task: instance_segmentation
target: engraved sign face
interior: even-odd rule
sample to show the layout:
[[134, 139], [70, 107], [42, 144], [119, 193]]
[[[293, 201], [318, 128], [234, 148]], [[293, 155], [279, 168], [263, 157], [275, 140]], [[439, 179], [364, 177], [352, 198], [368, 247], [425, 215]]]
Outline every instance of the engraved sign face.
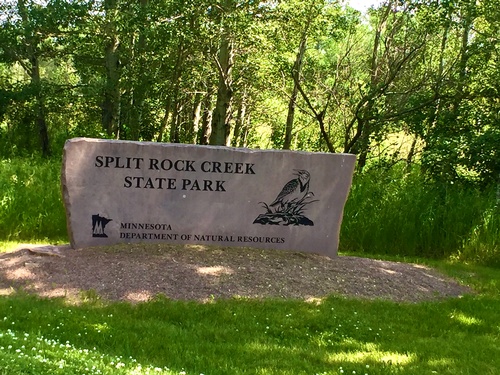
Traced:
[[164, 242], [182, 244], [201, 244], [231, 246], [243, 246], [311, 252], [332, 256], [336, 255], [343, 209], [351, 183], [355, 160], [355, 155], [243, 149], [222, 147], [75, 138], [67, 141], [64, 150], [62, 177], [62, 186], [71, 246], [76, 248], [134, 242]]

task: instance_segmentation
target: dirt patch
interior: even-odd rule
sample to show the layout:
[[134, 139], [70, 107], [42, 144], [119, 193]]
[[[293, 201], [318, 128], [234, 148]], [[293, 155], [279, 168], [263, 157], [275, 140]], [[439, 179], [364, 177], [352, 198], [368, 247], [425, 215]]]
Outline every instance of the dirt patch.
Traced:
[[231, 297], [313, 299], [335, 294], [371, 299], [383, 299], [405, 302], [414, 302], [460, 296], [472, 292], [468, 288], [430, 268], [419, 265], [345, 256], [340, 256], [334, 259], [318, 255], [292, 252], [220, 247], [129, 244], [106, 247], [72, 250], [68, 246], [50, 247], [25, 246], [16, 251], [0, 254], [0, 294], [7, 294], [21, 288], [29, 292], [48, 297], [61, 296], [77, 300], [82, 291], [93, 291], [106, 300], [121, 300], [133, 302], [146, 301], [158, 294], [162, 294], [171, 299], [204, 301]]

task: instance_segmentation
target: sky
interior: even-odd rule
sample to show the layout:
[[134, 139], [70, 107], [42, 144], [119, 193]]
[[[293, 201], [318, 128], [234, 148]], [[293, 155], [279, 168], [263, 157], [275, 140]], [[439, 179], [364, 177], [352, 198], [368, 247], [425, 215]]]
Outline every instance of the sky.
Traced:
[[362, 12], [364, 12], [372, 5], [376, 5], [380, 4], [383, 0], [348, 0], [351, 7], [352, 7]]

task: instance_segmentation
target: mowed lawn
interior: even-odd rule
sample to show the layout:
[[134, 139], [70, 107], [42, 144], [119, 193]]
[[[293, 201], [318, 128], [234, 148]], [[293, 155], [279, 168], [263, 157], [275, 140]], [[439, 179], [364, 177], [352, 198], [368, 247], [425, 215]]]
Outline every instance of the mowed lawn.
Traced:
[[500, 374], [500, 271], [492, 268], [435, 262], [434, 264], [449, 274], [474, 287], [478, 293], [444, 301], [413, 304], [382, 301], [366, 301], [334, 296], [318, 301], [229, 299], [204, 303], [171, 301], [160, 296], [150, 302], [133, 305], [126, 303], [106, 303], [93, 291], [82, 292], [80, 304], [70, 304], [62, 299], [42, 299], [20, 292], [0, 297], [0, 375], [30, 374], [314, 374]]

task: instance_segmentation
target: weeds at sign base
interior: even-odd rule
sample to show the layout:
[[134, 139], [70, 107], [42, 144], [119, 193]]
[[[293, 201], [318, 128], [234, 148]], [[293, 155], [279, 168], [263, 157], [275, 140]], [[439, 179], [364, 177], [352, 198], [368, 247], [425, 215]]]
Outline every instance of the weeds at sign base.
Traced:
[[[444, 259], [452, 258], [462, 261], [495, 266], [500, 266], [500, 216], [495, 187], [483, 190], [457, 185], [442, 185], [425, 182], [418, 169], [408, 172], [402, 168], [393, 168], [389, 170], [370, 170], [355, 177], [344, 211], [340, 236], [339, 251], [354, 254], [373, 254]], [[60, 161], [37, 158], [23, 159], [0, 160], [0, 188], [3, 193], [0, 203], [0, 237], [3, 241], [67, 243], [66, 221], [60, 188]], [[304, 200], [275, 211], [262, 201], [265, 212], [255, 219], [256, 224], [285, 225], [310, 225], [315, 224], [306, 216], [306, 205], [314, 202], [308, 194]]]

